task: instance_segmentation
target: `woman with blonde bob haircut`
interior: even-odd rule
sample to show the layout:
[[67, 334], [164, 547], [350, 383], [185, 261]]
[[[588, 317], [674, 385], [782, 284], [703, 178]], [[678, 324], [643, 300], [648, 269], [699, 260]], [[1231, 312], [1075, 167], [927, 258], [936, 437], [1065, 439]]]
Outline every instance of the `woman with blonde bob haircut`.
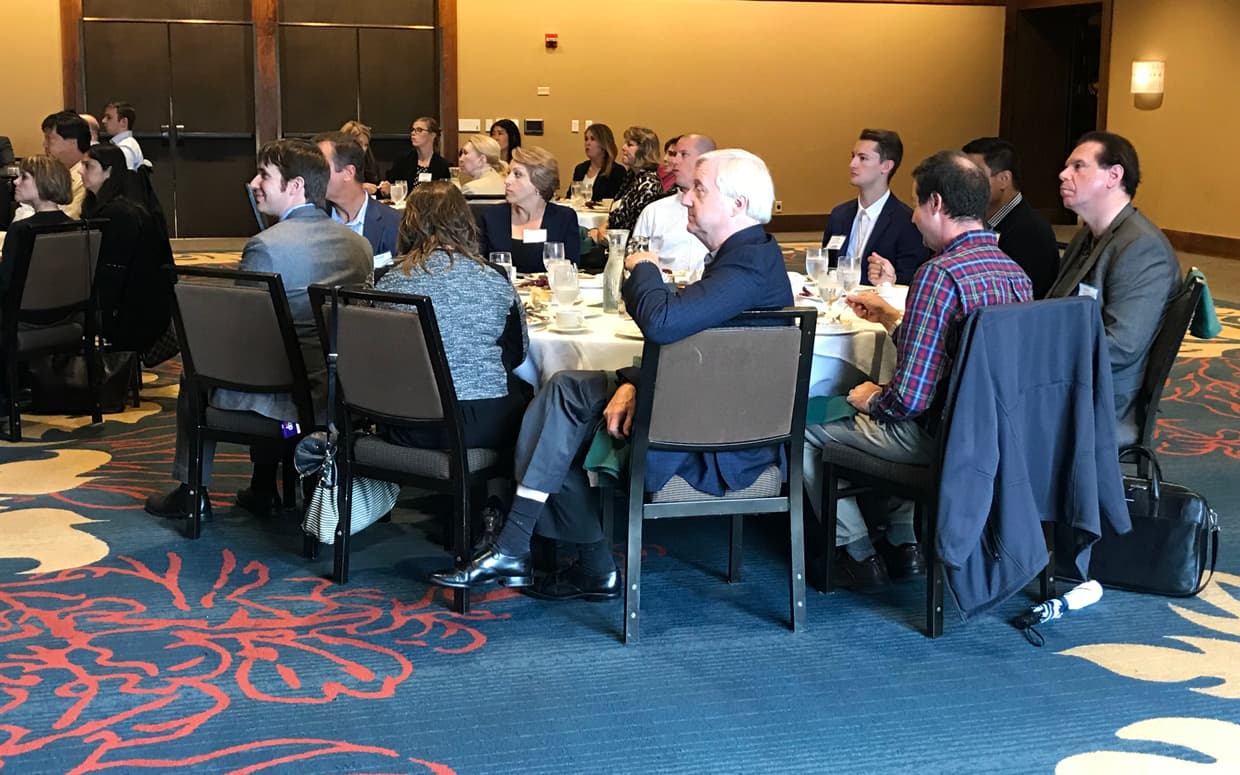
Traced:
[[17, 163], [18, 175], [14, 182], [14, 197], [18, 203], [34, 210], [33, 215], [12, 222], [4, 238], [0, 259], [0, 291], [7, 290], [12, 278], [13, 270], [19, 256], [30, 250], [33, 245], [35, 227], [65, 223], [73, 220], [58, 207], [72, 202], [72, 181], [68, 169], [56, 159], [50, 156], [39, 155], [24, 158]]
[[470, 180], [462, 185], [462, 191], [467, 196], [502, 196], [504, 192], [504, 178], [507, 174], [508, 166], [500, 157], [499, 143], [487, 135], [475, 134], [470, 136], [462, 146], [459, 153], [459, 162], [461, 169]]
[[576, 213], [570, 208], [550, 202], [560, 183], [558, 163], [551, 153], [537, 146], [524, 146], [514, 150], [504, 188], [506, 202], [482, 209], [478, 214], [481, 252], [501, 251], [512, 253], [513, 264], [519, 272], [544, 272], [543, 249], [545, 242], [563, 243], [565, 257], [575, 263], [580, 259], [580, 236]]
[[[431, 299], [464, 422], [464, 443], [469, 447], [502, 449], [513, 447], [529, 394], [519, 379], [510, 379], [510, 371], [524, 360], [528, 342], [522, 306], [506, 272], [486, 262], [479, 254], [477, 227], [463, 195], [450, 181], [437, 181], [416, 186], [408, 195], [398, 241], [401, 256], [396, 267], [382, 277], [375, 288], [380, 291], [427, 296]], [[437, 434], [407, 428], [380, 428], [387, 441], [404, 446], [443, 449], [448, 442]], [[413, 309], [396, 304], [396, 309]]]
[[[658, 136], [651, 130], [645, 127], [633, 126], [625, 130], [621, 158], [628, 170], [608, 216], [607, 229], [622, 229], [631, 231], [643, 209], [665, 193], [657, 173], [661, 150]], [[591, 230], [590, 237], [601, 244], [606, 241], [606, 229], [601, 227]]]
[[371, 127], [359, 121], [349, 120], [342, 125], [339, 131], [349, 135], [357, 140], [364, 152], [364, 160], [363, 167], [360, 173], [364, 188], [372, 195], [377, 193], [380, 180], [378, 165], [370, 146], [372, 134]]

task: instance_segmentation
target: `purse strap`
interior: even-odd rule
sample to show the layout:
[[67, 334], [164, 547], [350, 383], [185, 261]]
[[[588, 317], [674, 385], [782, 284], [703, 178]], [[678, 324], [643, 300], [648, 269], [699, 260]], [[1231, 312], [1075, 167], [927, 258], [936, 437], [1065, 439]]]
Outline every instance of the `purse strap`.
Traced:
[[328, 352], [326, 357], [328, 394], [327, 399], [328, 438], [331, 442], [337, 437], [336, 412], [337, 366], [338, 353], [337, 338], [339, 299], [340, 286], [332, 286], [331, 293], [331, 315], [328, 327]]

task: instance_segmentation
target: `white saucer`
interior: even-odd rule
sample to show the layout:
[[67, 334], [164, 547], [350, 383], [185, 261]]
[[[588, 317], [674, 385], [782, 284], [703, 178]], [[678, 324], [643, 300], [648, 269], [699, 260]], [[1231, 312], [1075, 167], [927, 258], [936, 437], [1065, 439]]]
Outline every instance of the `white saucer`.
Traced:
[[590, 332], [591, 328], [587, 326], [583, 326], [578, 328], [564, 328], [555, 324], [553, 324], [548, 326], [547, 330], [553, 333], [568, 335], [576, 335]]
[[616, 328], [614, 332], [617, 337], [639, 340], [644, 340], [644, 337], [636, 324], [631, 322], [620, 325]]
[[851, 325], [843, 323], [828, 323], [819, 323], [816, 329], [817, 334], [828, 335], [832, 335], [849, 334], [853, 333], [857, 330]]

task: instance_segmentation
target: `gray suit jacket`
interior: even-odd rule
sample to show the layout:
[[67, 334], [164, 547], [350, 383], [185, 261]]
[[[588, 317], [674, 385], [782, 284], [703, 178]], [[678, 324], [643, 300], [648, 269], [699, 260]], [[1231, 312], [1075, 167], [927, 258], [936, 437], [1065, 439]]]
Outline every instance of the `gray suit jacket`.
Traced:
[[1103, 234], [1095, 238], [1087, 227], [1081, 229], [1069, 245], [1060, 264], [1060, 272], [1047, 297], [1054, 298], [1077, 294], [1080, 282], [1097, 289], [1111, 364], [1117, 422], [1117, 437], [1121, 446], [1135, 441], [1136, 431], [1134, 402], [1143, 378], [1149, 349], [1165, 313], [1166, 305], [1177, 289], [1180, 271], [1175, 252], [1164, 234], [1129, 203], [1118, 215]]
[[[318, 207], [305, 207], [292, 211], [287, 218], [254, 236], [245, 244], [239, 269], [244, 271], [273, 272], [281, 275], [310, 383], [318, 422], [326, 422], [326, 368], [317, 334], [307, 289], [312, 284], [351, 286], [372, 284], [373, 270], [371, 247], [368, 241], [332, 219]], [[273, 419], [292, 420], [297, 418], [296, 406], [288, 394], [265, 394], [218, 390], [211, 397], [211, 404], [222, 409], [253, 411]]]

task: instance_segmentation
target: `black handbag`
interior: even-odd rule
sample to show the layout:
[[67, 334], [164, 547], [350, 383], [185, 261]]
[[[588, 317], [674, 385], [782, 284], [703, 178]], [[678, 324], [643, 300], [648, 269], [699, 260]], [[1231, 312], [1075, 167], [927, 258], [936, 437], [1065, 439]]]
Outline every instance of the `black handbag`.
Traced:
[[1090, 576], [1105, 586], [1132, 591], [1183, 597], [1196, 595], [1210, 582], [1217, 560], [1219, 539], [1218, 517], [1199, 493], [1180, 485], [1163, 481], [1158, 461], [1150, 450], [1136, 445], [1123, 451], [1120, 460], [1132, 456], [1148, 462], [1152, 477], [1124, 476], [1124, 488], [1133, 530], [1126, 535], [1118, 535], [1105, 526], [1102, 537], [1092, 548]]
[[[93, 402], [88, 382], [87, 356], [79, 353], [60, 353], [34, 358], [28, 362], [33, 414], [89, 414], [92, 410]], [[128, 392], [135, 380], [135, 371], [138, 367], [136, 354], [132, 352], [107, 352], [98, 354], [101, 380], [100, 401], [103, 413], [118, 413], [124, 411]]]

